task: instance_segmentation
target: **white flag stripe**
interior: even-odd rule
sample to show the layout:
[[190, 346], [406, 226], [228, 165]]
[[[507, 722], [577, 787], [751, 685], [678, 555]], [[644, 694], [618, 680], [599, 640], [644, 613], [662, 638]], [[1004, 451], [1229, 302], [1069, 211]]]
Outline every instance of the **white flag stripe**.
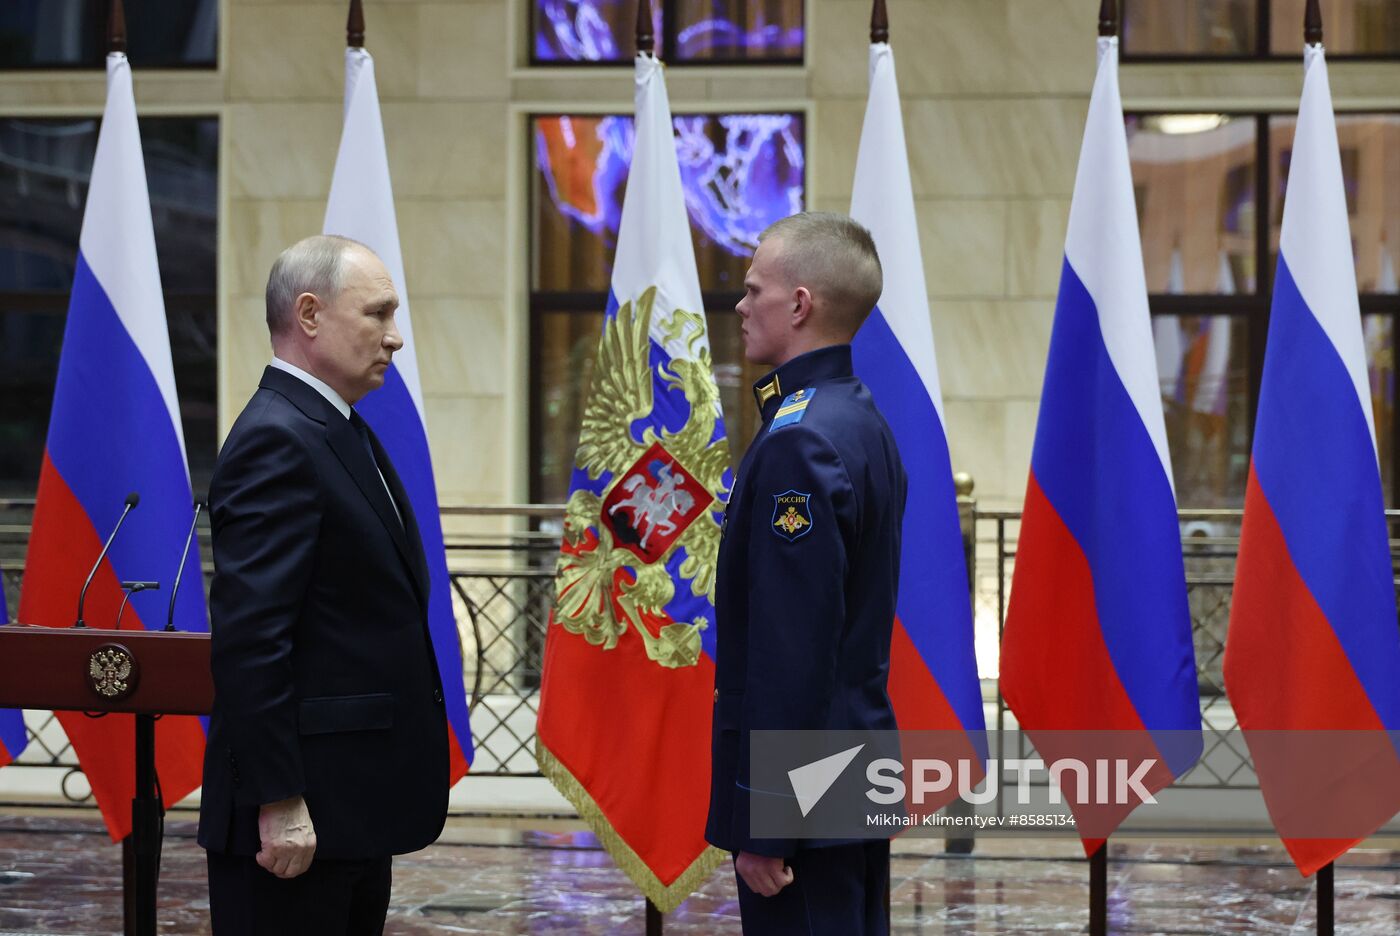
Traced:
[[1280, 240], [1281, 253], [1303, 299], [1338, 352], [1352, 382], [1367, 425], [1374, 451], [1376, 439], [1360, 319], [1359, 301], [1341, 161], [1325, 53], [1321, 44], [1305, 48], [1305, 78], [1292, 152]]
[[124, 54], [114, 52], [107, 57], [108, 90], [79, 241], [80, 250], [149, 368], [165, 403], [188, 471], [156, 250], [149, 196], [129, 62]]
[[1118, 39], [1100, 38], [1098, 71], [1092, 94], [1071, 207], [1066, 245], [1066, 258], [1094, 301], [1107, 352], [1153, 443], [1169, 482], [1174, 488], [1149, 311], [1139, 229], [1118, 78]]
[[322, 232], [341, 235], [364, 243], [377, 253], [391, 275], [400, 300], [395, 322], [404, 340], [404, 348], [394, 354], [393, 363], [404, 382], [426, 432], [426, 419], [410, 310], [372, 56], [365, 49], [346, 49], [346, 88], [345, 121]]
[[651, 56], [638, 55], [635, 72], [636, 111], [633, 158], [629, 171], [618, 236], [618, 250], [611, 283], [619, 305], [636, 299], [653, 286], [657, 289], [650, 334], [673, 360], [689, 358], [702, 346], [708, 347], [708, 335], [692, 350], [689, 344], [693, 331], [677, 332], [669, 328], [674, 311], [704, 312], [676, 150], [674, 131], [662, 63]]
[[870, 48], [870, 91], [858, 154], [852, 197], [852, 217], [872, 232], [885, 273], [884, 292], [878, 304], [886, 322], [918, 372], [941, 421], [945, 421], [922, 255], [919, 239], [893, 53], [888, 43], [875, 43]]

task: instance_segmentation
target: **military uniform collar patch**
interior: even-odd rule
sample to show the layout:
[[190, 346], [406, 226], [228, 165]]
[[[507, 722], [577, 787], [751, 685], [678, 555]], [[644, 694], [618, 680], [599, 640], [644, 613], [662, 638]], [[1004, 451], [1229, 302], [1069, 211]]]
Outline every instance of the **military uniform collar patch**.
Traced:
[[754, 384], [753, 391], [757, 406], [761, 414], [767, 402], [781, 395], [781, 384], [778, 374], [774, 373], [767, 381]]

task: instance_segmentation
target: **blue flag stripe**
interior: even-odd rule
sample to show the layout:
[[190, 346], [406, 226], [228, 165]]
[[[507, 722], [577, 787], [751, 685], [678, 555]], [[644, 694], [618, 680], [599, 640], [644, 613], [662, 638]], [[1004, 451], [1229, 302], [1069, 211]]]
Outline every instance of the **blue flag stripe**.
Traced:
[[1094, 595], [1103, 634], [1116, 670], [1144, 725], [1149, 729], [1194, 729], [1200, 725], [1195, 668], [1176, 508], [1172, 492], [1155, 447], [1110, 358], [1101, 333], [1096, 305], [1071, 264], [1065, 261], [1032, 460], [1035, 477], [1086, 555], [1094, 578]]
[[1365, 416], [1341, 357], [1302, 297], [1284, 256], [1279, 259], [1253, 449], [1253, 467], [1283, 532], [1292, 559], [1327, 618], [1385, 727], [1400, 730], [1400, 643], [1396, 639], [1396, 602], [1379, 472]]

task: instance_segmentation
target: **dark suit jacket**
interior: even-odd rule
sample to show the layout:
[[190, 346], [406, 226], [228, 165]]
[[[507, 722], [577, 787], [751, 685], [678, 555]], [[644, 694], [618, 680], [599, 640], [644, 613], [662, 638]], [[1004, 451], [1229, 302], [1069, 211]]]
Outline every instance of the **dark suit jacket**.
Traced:
[[817, 730], [894, 731], [897, 726], [886, 688], [898, 588], [901, 536], [907, 480], [892, 433], [862, 382], [853, 375], [850, 345], [838, 345], [800, 355], [760, 381], [755, 389], [777, 380], [778, 394], [760, 403], [763, 422], [740, 467], [727, 509], [717, 566], [717, 646], [711, 794], [706, 839], [724, 850], [788, 857], [801, 848], [837, 844], [838, 840], [752, 838], [750, 820], [750, 732], [756, 730]]
[[[222, 447], [209, 492], [215, 569], [210, 598], [215, 695], [205, 759], [199, 842], [209, 850], [244, 855], [259, 851], [257, 816], [260, 805], [303, 794], [317, 834], [316, 858], [361, 859], [419, 850], [437, 839], [445, 821], [449, 771], [445, 710], [428, 628], [429, 576], [410, 503], [382, 447], [372, 441], [384, 484], [356, 429], [317, 390], [289, 374], [270, 367]], [[398, 520], [384, 483], [388, 484], [404, 522]]]

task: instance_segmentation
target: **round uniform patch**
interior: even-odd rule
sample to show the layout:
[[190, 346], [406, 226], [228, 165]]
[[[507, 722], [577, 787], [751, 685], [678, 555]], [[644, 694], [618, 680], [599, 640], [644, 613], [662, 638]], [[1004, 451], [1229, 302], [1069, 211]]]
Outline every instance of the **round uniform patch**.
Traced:
[[780, 494], [773, 495], [775, 503], [772, 527], [775, 534], [789, 541], [794, 541], [811, 532], [814, 522], [809, 506], [810, 494], [790, 490]]

